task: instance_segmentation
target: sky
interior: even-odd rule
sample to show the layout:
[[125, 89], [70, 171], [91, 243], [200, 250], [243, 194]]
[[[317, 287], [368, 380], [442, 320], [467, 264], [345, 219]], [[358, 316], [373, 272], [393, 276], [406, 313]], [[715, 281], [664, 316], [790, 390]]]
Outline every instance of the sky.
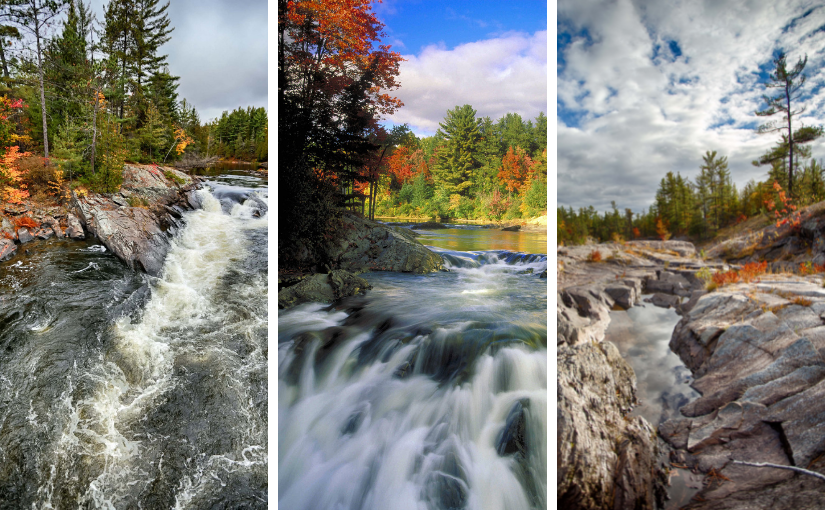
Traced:
[[[754, 129], [767, 119], [753, 115], [765, 106], [761, 95], [776, 92], [764, 88], [776, 51], [786, 51], [789, 69], [807, 54], [806, 79], [801, 100], [807, 111], [798, 118], [805, 125], [822, 126], [825, 121], [825, 6], [820, 0], [753, 0], [722, 2], [715, 0], [559, 0], [557, 7], [557, 204], [576, 208], [592, 205], [599, 211], [609, 210], [611, 201], [639, 213], [653, 202], [660, 181], [669, 170], [694, 180], [707, 150], [727, 157], [733, 180], [739, 189], [751, 179], [765, 180], [768, 167], [755, 167], [750, 163], [779, 141], [779, 133], [758, 135]], [[825, 158], [825, 139], [811, 144], [814, 159]]]
[[475, 108], [478, 117], [489, 116], [494, 122], [509, 112], [519, 113], [524, 120], [533, 120], [541, 111], [548, 115], [547, 96], [547, 2], [543, 0], [505, 1], [463, 1], [437, 2], [425, 0], [386, 0], [375, 6], [376, 15], [385, 25], [384, 44], [389, 44], [407, 60], [401, 64], [398, 80], [401, 86], [393, 93], [406, 105], [388, 119], [391, 124], [408, 124], [417, 136], [434, 135], [449, 109], [468, 104]]
[[[171, 26], [175, 28], [168, 43], [161, 47], [162, 54], [167, 54], [170, 74], [180, 77], [178, 91], [179, 100], [185, 99], [196, 108], [202, 123], [221, 116], [222, 111], [231, 111], [240, 107], [267, 107], [267, 50], [267, 0], [171, 0], [168, 12]], [[108, 2], [101, 0], [92, 0], [91, 4], [99, 22], [104, 22], [104, 7]]]

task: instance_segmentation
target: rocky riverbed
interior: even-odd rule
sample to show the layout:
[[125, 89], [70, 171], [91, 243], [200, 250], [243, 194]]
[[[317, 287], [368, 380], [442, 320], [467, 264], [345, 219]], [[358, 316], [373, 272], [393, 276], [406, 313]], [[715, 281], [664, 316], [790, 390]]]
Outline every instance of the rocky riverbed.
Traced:
[[130, 267], [157, 276], [162, 268], [171, 236], [179, 226], [183, 211], [200, 206], [193, 192], [201, 185], [199, 179], [169, 167], [126, 164], [123, 171], [123, 182], [119, 193], [91, 193], [79, 195], [73, 191], [69, 202], [56, 206], [42, 206], [34, 204], [10, 205], [0, 215], [0, 260], [11, 260], [21, 245], [50, 237], [82, 239], [90, 235], [100, 240], [105, 247]]
[[[706, 266], [710, 272], [729, 269], [724, 260], [706, 261], [699, 258], [690, 242], [648, 242], [559, 248], [557, 324], [558, 332], [558, 502], [562, 508], [664, 508], [668, 477], [676, 467], [704, 476], [702, 489], [682, 509], [820, 508], [825, 482], [814, 477], [784, 469], [748, 466], [737, 462], [769, 463], [825, 472], [825, 294], [821, 276], [802, 276], [778, 272], [791, 266], [780, 260], [772, 260], [767, 273], [747, 283], [737, 283], [709, 292], [697, 272]], [[644, 300], [658, 306], [675, 308], [682, 318], [675, 329], [669, 346], [693, 373], [692, 387], [702, 395], [680, 408], [681, 416], [662, 423], [657, 429], [630, 412], [636, 400], [634, 372], [610, 342], [603, 341], [611, 309], [625, 309], [640, 304], [642, 293], [652, 295]], [[787, 253], [765, 244], [761, 253]], [[785, 235], [773, 239], [785, 246], [792, 244]], [[807, 230], [819, 228], [809, 219]]]
[[442, 270], [444, 261], [440, 255], [428, 249], [414, 238], [419, 234], [402, 227], [389, 226], [368, 220], [354, 214], [345, 213], [335, 236], [326, 243], [324, 256], [329, 262], [326, 268], [329, 273], [299, 274], [287, 274], [279, 275], [278, 305], [282, 309], [306, 302], [320, 302], [329, 303], [341, 298], [364, 293], [371, 288], [368, 282], [356, 275], [366, 271], [389, 271], [421, 274]]

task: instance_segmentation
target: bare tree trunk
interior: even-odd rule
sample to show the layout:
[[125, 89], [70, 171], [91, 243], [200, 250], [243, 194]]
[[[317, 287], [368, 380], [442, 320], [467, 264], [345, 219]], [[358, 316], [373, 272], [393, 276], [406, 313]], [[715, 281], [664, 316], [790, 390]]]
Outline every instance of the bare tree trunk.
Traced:
[[7, 61], [6, 61], [4, 48], [5, 44], [5, 40], [0, 39], [0, 59], [2, 62], [2, 67], [5, 78], [7, 79], [11, 78], [8, 70]]
[[49, 158], [48, 134], [47, 129], [47, 115], [44, 88], [44, 81], [41, 48], [41, 41], [40, 26], [38, 17], [39, 15], [36, 0], [33, 0], [32, 3], [35, 20], [35, 32], [37, 55], [38, 64], [39, 86], [41, 105], [42, 121], [44, 145], [44, 157]]
[[95, 97], [93, 113], [93, 133], [91, 155], [91, 169], [92, 175], [95, 175], [95, 166], [96, 144], [96, 136], [97, 132], [96, 125], [96, 119], [98, 106], [98, 102], [99, 94], [97, 89], [94, 90]]

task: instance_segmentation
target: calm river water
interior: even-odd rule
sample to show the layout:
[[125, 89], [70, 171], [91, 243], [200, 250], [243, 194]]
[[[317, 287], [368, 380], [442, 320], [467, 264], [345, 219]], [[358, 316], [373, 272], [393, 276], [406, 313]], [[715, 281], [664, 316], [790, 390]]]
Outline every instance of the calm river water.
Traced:
[[336, 305], [306, 304], [278, 314], [279, 377], [278, 474], [279, 507], [293, 509], [543, 509], [547, 507], [547, 279], [537, 277], [547, 267], [546, 236], [493, 231], [479, 228], [459, 228], [422, 233], [421, 241], [442, 254], [450, 271], [430, 274], [368, 273], [362, 275], [375, 287], [365, 296], [348, 299]]
[[[267, 228], [265, 179], [247, 173], [218, 170], [207, 175], [209, 187], [201, 191], [204, 209], [185, 213], [183, 226], [176, 232], [160, 279], [130, 270], [96, 241], [52, 240], [30, 244], [10, 262], [0, 264], [0, 508], [147, 508], [267, 508]], [[257, 200], [243, 199], [255, 193]]]

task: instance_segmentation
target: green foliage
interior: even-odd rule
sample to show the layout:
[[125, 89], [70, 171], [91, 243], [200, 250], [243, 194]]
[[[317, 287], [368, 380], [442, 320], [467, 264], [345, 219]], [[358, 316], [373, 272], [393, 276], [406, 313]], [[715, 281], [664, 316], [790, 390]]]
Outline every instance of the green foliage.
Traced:
[[477, 146], [481, 137], [479, 130], [479, 122], [475, 117], [476, 112], [469, 104], [448, 111], [444, 123], [439, 124], [441, 128], [439, 132], [445, 141], [438, 152], [437, 165], [433, 174], [437, 189], [442, 189], [445, 195], [458, 194], [462, 196], [468, 196], [472, 187], [475, 170], [481, 166], [476, 158]]
[[165, 170], [164, 172], [164, 176], [169, 180], [176, 183], [179, 186], [186, 184], [186, 180], [183, 178], [177, 175], [173, 172], [169, 170]]

